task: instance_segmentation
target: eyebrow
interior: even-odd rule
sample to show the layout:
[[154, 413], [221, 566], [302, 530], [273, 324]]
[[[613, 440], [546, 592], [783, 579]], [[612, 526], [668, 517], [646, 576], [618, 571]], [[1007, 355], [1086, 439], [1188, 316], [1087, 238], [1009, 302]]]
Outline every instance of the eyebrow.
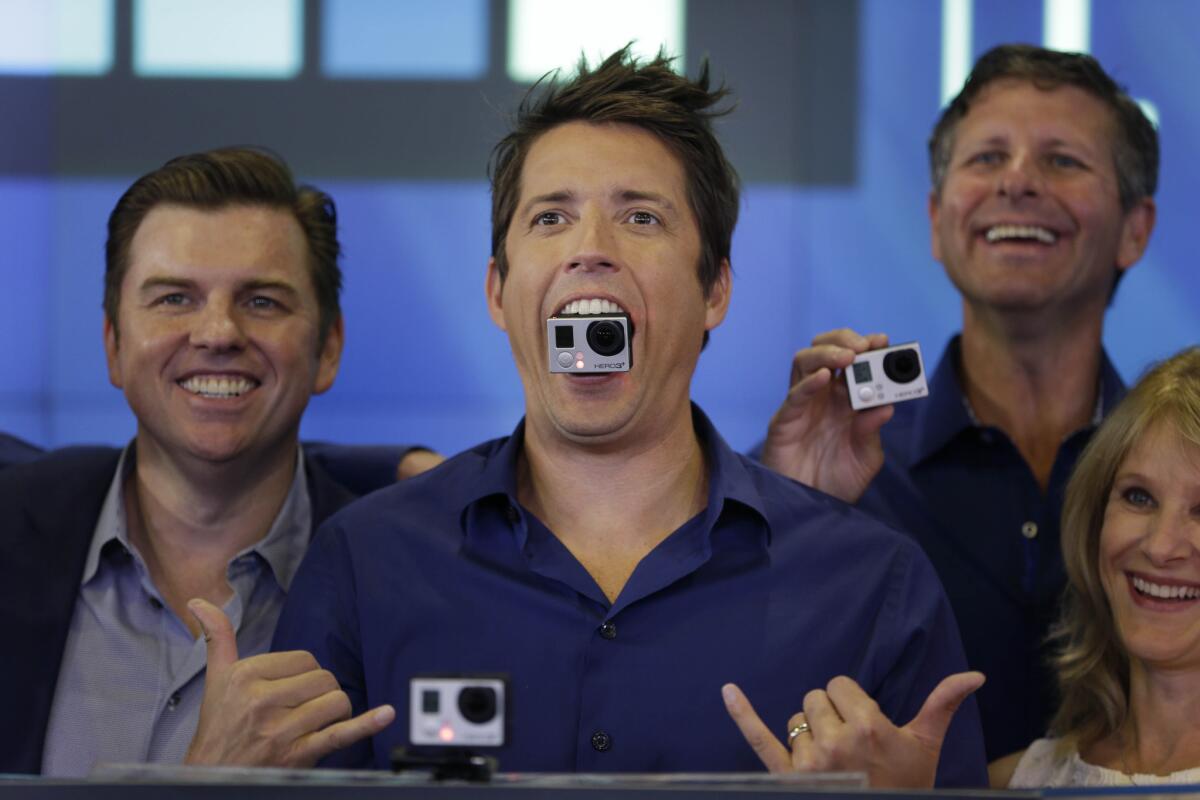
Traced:
[[520, 213], [522, 216], [526, 214], [536, 206], [546, 203], [563, 203], [574, 199], [574, 195], [571, 191], [562, 190], [538, 195], [529, 199], [525, 205], [521, 208]]
[[675, 210], [674, 203], [665, 196], [657, 193], [634, 190], [622, 190], [616, 194], [621, 200], [626, 202], [639, 201], [649, 202], [660, 206], [669, 210]]
[[[162, 276], [151, 276], [144, 281], [139, 288], [140, 293], [145, 294], [162, 289], [192, 289], [196, 287], [196, 282], [188, 279]], [[295, 296], [299, 294], [296, 288], [285, 281], [265, 279], [247, 281], [239, 284], [236, 291], [242, 293], [249, 291], [272, 290]]]
[[[650, 202], [668, 210], [675, 210], [675, 205], [670, 199], [663, 195], [652, 192], [630, 189], [622, 189], [614, 192], [612, 196], [623, 202]], [[567, 189], [538, 195], [533, 197], [521, 208], [521, 215], [526, 214], [535, 207], [544, 203], [562, 203], [569, 202], [575, 199], [575, 194]]]
[[195, 283], [191, 280], [161, 276], [151, 276], [142, 283], [139, 288], [139, 292], [143, 294], [160, 289], [168, 288], [185, 289], [194, 287]]
[[298, 295], [297, 289], [289, 283], [277, 280], [267, 280], [252, 280], [239, 285], [238, 290], [240, 292], [262, 290], [272, 290], [279, 291], [294, 296]]

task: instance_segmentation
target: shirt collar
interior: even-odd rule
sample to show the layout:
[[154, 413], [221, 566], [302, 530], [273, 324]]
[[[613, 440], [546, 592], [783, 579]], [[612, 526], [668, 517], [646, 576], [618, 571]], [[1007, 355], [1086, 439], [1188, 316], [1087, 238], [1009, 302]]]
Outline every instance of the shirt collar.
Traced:
[[[693, 425], [705, 454], [709, 480], [708, 501], [705, 514], [709, 529], [731, 501], [753, 510], [766, 522], [765, 503], [743, 457], [736, 453], [721, 436], [707, 416], [696, 404], [691, 404]], [[515, 505], [517, 501], [517, 468], [524, 437], [525, 423], [523, 418], [509, 437], [489, 442], [474, 449], [473, 453], [481, 458], [457, 483], [463, 488], [454, 505], [462, 509], [484, 498], [502, 496]]]
[[128, 541], [128, 531], [123, 494], [123, 488], [126, 477], [131, 473], [136, 462], [136, 450], [132, 442], [123, 449], [99, 515], [97, 521], [86, 559], [81, 581], [81, 585], [85, 585], [92, 580], [98, 569], [101, 555], [106, 546], [111, 542], [116, 541], [128, 552], [134, 552]]
[[[907, 448], [910, 467], [933, 455], [964, 430], [983, 427], [979, 422], [963, 391], [959, 373], [961, 354], [961, 335], [956, 335], [948, 343], [935, 370], [930, 379], [928, 399], [917, 404], [913, 419], [911, 448]], [[1097, 402], [1089, 428], [1095, 428], [1124, 396], [1126, 388], [1106, 352], [1102, 351]]]
[[[298, 447], [295, 473], [287, 495], [266, 536], [237, 554], [230, 562], [250, 553], [257, 553], [267, 562], [281, 588], [287, 590], [302, 560], [311, 532], [311, 506], [306, 479], [303, 450]], [[123, 487], [136, 465], [136, 445], [132, 441], [122, 452], [113, 478], [101, 509], [85, 563], [81, 585], [87, 584], [98, 571], [102, 552], [110, 542], [117, 541], [129, 553], [135, 552], [128, 539], [128, 526]]]
[[287, 592], [292, 580], [305, 554], [312, 533], [312, 510], [306, 477], [305, 459], [302, 447], [298, 446], [295, 471], [289, 491], [266, 536], [258, 542], [242, 551], [235, 559], [250, 553], [258, 553], [271, 568], [280, 587]]

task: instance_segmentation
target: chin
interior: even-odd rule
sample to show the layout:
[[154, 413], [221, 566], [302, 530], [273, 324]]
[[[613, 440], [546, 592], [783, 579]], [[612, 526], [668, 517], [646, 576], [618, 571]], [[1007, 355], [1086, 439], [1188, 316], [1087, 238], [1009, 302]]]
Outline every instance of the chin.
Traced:
[[597, 404], [589, 408], [574, 404], [572, 408], [551, 412], [550, 416], [555, 428], [566, 438], [579, 443], [591, 443], [598, 444], [614, 440], [627, 430], [633, 417], [633, 410], [629, 408], [616, 408], [611, 403], [601, 406]]

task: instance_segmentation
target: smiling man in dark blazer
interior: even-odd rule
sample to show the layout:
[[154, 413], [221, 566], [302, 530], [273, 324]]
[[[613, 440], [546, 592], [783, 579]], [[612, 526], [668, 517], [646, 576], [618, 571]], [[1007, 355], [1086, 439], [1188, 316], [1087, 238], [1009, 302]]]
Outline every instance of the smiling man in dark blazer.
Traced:
[[[104, 340], [111, 383], [122, 390], [137, 419], [136, 437], [125, 449], [69, 448], [0, 472], [0, 620], [6, 633], [6, 656], [0, 663], [0, 771], [84, 776], [99, 762], [237, 762], [312, 763], [329, 748], [377, 730], [390, 708], [350, 721], [348, 699], [307, 653], [265, 654], [293, 575], [317, 524], [354, 497], [304, 454], [297, 439], [301, 418], [311, 396], [329, 389], [338, 371], [343, 338], [335, 206], [327, 195], [310, 187], [297, 187], [287, 166], [274, 156], [252, 149], [227, 149], [177, 158], [133, 183], [110, 215], [106, 253]], [[288, 735], [269, 737], [270, 753], [238, 746], [239, 736], [261, 734], [244, 716], [251, 712]], [[222, 643], [216, 657], [205, 649], [209, 631]]]

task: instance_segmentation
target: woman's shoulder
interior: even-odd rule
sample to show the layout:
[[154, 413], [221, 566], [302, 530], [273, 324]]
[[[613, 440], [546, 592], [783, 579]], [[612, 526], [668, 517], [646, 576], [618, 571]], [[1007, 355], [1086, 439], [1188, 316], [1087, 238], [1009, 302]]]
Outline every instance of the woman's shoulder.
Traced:
[[[1200, 782], [1200, 767], [1182, 770], [1165, 776], [1142, 774], [1129, 775], [1120, 770], [1088, 762], [1081, 757], [1076, 742], [1069, 739], [1047, 738], [1035, 741], [1025, 751], [998, 760], [989, 766], [989, 776], [992, 787], [1031, 788], [1066, 786], [1118, 786], [1179, 784]], [[1004, 769], [1010, 770], [1007, 783], [1001, 783]]]
[[[1076, 746], [1057, 738], [1043, 738], [1035, 741], [1026, 749], [994, 762], [995, 770], [989, 766], [989, 775], [993, 787], [1004, 787], [1019, 788], [1069, 785], [1073, 782], [1071, 773], [1074, 765], [1079, 764]], [[1007, 768], [1007, 776], [999, 775], [999, 768]], [[1006, 783], [997, 783], [998, 777], [1007, 777]]]
[[1002, 789], [1008, 787], [1015, 771], [1026, 750], [1021, 750], [995, 760], [988, 764], [989, 786], [994, 789]]

